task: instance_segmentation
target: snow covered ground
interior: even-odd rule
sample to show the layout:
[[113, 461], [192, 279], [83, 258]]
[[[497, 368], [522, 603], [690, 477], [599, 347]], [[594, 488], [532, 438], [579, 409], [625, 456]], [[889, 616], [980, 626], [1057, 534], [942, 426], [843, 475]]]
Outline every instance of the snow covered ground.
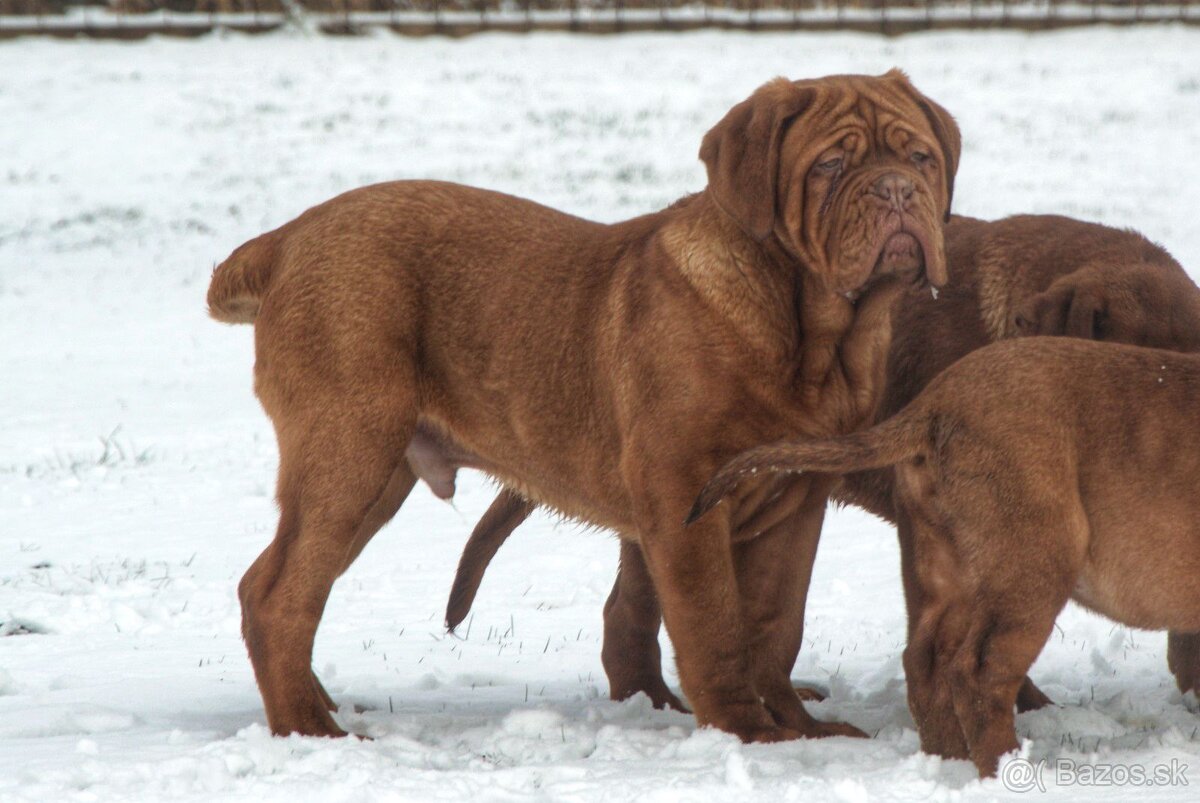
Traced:
[[[891, 40], [859, 35], [482, 36], [463, 41], [394, 38], [223, 37], [130, 44], [25, 40], [0, 44], [0, 626], [0, 799], [505, 800], [973, 800], [1012, 796], [999, 781], [978, 782], [970, 765], [922, 756], [906, 706], [900, 657], [903, 622], [894, 539], [888, 526], [852, 509], [832, 513], [820, 553], [796, 678], [828, 685], [831, 698], [813, 710], [858, 724], [877, 737], [749, 747], [640, 700], [611, 703], [599, 661], [600, 611], [616, 565], [613, 538], [543, 518], [524, 527], [495, 560], [463, 638], [447, 637], [439, 622], [463, 538], [492, 496], [485, 481], [468, 476], [453, 509], [420, 489], [335, 589], [318, 641], [314, 666], [344, 707], [341, 721], [374, 741], [270, 738], [239, 634], [235, 582], [274, 532], [275, 440], [251, 392], [252, 331], [209, 322], [202, 303], [211, 267], [242, 241], [351, 186], [398, 177], [439, 177], [513, 192], [589, 217], [613, 221], [657, 208], [704, 183], [696, 153], [702, 133], [755, 86], [778, 73], [798, 77], [902, 68], [957, 115], [967, 142], [956, 195], [957, 211], [986, 217], [1049, 210], [1140, 229], [1166, 245], [1189, 269], [1200, 272], [1200, 29], [1152, 27], [1045, 34], [926, 34]], [[1031, 759], [1152, 768], [1177, 761], [1200, 786], [1200, 717], [1167, 676], [1163, 635], [1130, 630], [1071, 609], [1031, 674], [1063, 706], [1017, 719]], [[1129, 800], [1133, 789], [1056, 784], [1052, 766], [1041, 776], [1049, 798]], [[1196, 790], [1179, 785], [1137, 793], [1190, 801]]]

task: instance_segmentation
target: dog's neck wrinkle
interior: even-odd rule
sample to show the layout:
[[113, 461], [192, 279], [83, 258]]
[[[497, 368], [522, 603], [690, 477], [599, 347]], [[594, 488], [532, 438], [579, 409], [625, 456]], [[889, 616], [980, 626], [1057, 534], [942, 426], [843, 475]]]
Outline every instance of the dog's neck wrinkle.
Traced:
[[663, 236], [670, 239], [670, 251], [679, 255], [677, 266], [683, 277], [701, 298], [724, 319], [760, 360], [781, 369], [794, 358], [799, 334], [793, 302], [795, 295], [795, 275], [800, 272], [783, 250], [771, 240], [761, 243], [754, 241], [720, 210], [706, 194], [684, 207], [678, 208], [678, 219], [664, 229]]
[[833, 385], [847, 384], [840, 345], [854, 322], [854, 305], [827, 287], [775, 236], [760, 243], [751, 239], [708, 198], [702, 195], [680, 210], [680, 219], [665, 229], [664, 236], [674, 238], [672, 251], [680, 255], [677, 268], [702, 299], [730, 324], [763, 365], [763, 380], [782, 382], [802, 409], [816, 411]]
[[797, 289], [796, 296], [797, 317], [801, 334], [794, 363], [796, 368], [793, 383], [802, 400], [814, 401], [830, 378], [831, 372], [842, 369], [839, 348], [854, 321], [853, 306], [813, 278], [807, 276]]

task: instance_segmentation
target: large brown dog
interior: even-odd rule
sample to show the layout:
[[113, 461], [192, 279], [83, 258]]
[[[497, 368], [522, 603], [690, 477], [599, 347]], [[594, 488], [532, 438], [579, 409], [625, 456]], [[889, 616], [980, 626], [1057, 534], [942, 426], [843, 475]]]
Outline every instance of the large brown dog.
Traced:
[[[855, 76], [767, 84], [729, 112], [702, 140], [709, 187], [663, 211], [616, 225], [599, 225], [498, 193], [433, 182], [398, 182], [349, 192], [240, 247], [215, 272], [207, 299], [214, 318], [256, 324], [255, 390], [275, 426], [280, 448], [280, 528], [240, 583], [244, 634], [272, 731], [340, 736], [329, 699], [310, 669], [313, 639], [330, 587], [423, 476], [437, 489], [449, 465], [472, 464], [536, 501], [640, 544], [697, 720], [755, 741], [858, 731], [809, 717], [787, 679], [800, 643], [804, 594], [829, 484], [823, 481], [794, 484], [781, 502], [772, 480], [749, 488], [732, 516], [715, 516], [685, 532], [682, 521], [696, 492], [717, 465], [743, 449], [784, 437], [814, 437], [852, 430], [868, 422], [882, 386], [893, 304], [903, 282], [942, 285], [946, 278], [941, 222], [947, 217], [959, 147], [958, 131], [948, 114], [895, 71], [878, 78]], [[737, 521], [767, 503], [782, 520], [757, 538], [733, 541]], [[789, 560], [776, 557], [786, 537]]]
[[779, 471], [844, 473], [895, 466], [895, 505], [910, 524], [914, 585], [919, 589], [909, 643], [904, 655], [910, 706], [926, 752], [973, 760], [982, 775], [994, 775], [1001, 755], [1017, 748], [1013, 711], [1019, 686], [1052, 631], [1055, 619], [1069, 598], [1131, 627], [1200, 631], [1200, 355], [1057, 338], [1037, 338], [993, 345], [969, 355], [942, 373], [904, 410], [873, 429], [839, 438], [761, 447], [736, 458], [713, 478], [699, 498], [691, 518], [700, 517], [744, 478]]
[[[1062, 335], [1184, 351], [1200, 350], [1200, 291], [1170, 254], [1137, 233], [1052, 215], [1023, 215], [990, 222], [955, 216], [945, 230], [950, 283], [936, 300], [924, 292], [910, 292], [897, 311], [884, 400], [877, 420], [884, 420], [912, 400], [936, 375], [964, 355], [993, 341], [1024, 335]], [[605, 610], [605, 637], [602, 657], [614, 700], [645, 692], [657, 706], [683, 707], [663, 682], [657, 641], [658, 609], [636, 544], [622, 544], [620, 571]], [[452, 628], [465, 618], [487, 565], [505, 538], [535, 507], [514, 491], [503, 492], [474, 530], [464, 550], [447, 609], [447, 622]], [[875, 471], [851, 475], [832, 493], [836, 500], [856, 504], [898, 525], [906, 600], [916, 606], [910, 524], [892, 502], [893, 472]], [[1200, 639], [1195, 634], [1171, 634], [1168, 660], [1182, 691], [1195, 688], [1200, 681]], [[1039, 707], [1049, 700], [1029, 681], [1017, 698], [1021, 711]]]

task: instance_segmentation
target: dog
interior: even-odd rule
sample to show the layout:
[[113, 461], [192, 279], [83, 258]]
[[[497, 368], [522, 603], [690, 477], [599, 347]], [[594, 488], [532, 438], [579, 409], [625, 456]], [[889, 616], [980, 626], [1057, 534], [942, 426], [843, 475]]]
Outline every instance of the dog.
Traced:
[[970, 354], [943, 372], [903, 410], [870, 430], [832, 439], [778, 444], [749, 450], [718, 472], [699, 496], [688, 520], [697, 521], [744, 478], [777, 472], [847, 473], [895, 466], [895, 504], [911, 524], [912, 580], [919, 589], [909, 643], [904, 654], [910, 706], [925, 752], [972, 760], [983, 777], [995, 775], [1001, 755], [1019, 748], [1013, 724], [1017, 691], [1069, 598], [1130, 627], [1200, 631], [1200, 493], [1200, 355], [1063, 338], [1038, 338], [994, 344]]
[[[1187, 352], [1200, 351], [1200, 290], [1171, 254], [1138, 233], [1052, 215], [1020, 215], [990, 223], [957, 217], [946, 230], [952, 278], [943, 296], [946, 306], [931, 304], [922, 296], [912, 297], [898, 310], [885, 398], [877, 420], [888, 418], [909, 403], [939, 372], [973, 350], [999, 340], [1029, 336], [1062, 336]], [[840, 502], [854, 504], [896, 524], [910, 628], [920, 588], [914, 583], [910, 523], [893, 502], [894, 476], [890, 470], [848, 475], [833, 497]], [[1183, 691], [1200, 683], [1200, 636], [1173, 632], [1169, 637], [1169, 666]], [[1027, 678], [1017, 697], [1018, 711], [1036, 710], [1052, 702]]]
[[[244, 635], [272, 733], [343, 736], [331, 713], [335, 706], [310, 668], [313, 639], [332, 584], [423, 477], [436, 491], [448, 465], [472, 465], [529, 499], [637, 543], [677, 655], [681, 682], [698, 721], [754, 742], [861, 732], [849, 725], [815, 721], [787, 680], [800, 644], [804, 593], [828, 488], [826, 481], [797, 483], [781, 501], [770, 482], [748, 488], [737, 510], [782, 510], [779, 525], [753, 539], [732, 540], [737, 524], [718, 516], [685, 532], [682, 521], [696, 492], [716, 467], [745, 448], [787, 437], [815, 437], [861, 428], [878, 405], [895, 301], [907, 283], [941, 287], [947, 279], [942, 227], [949, 214], [961, 137], [951, 116], [894, 70], [886, 75], [769, 82], [733, 108], [704, 136], [699, 153], [709, 175], [707, 188], [659, 212], [612, 225], [595, 224], [512, 196], [435, 181], [392, 182], [348, 192], [239, 247], [214, 273], [207, 298], [217, 321], [255, 324], [255, 391], [275, 428], [280, 450], [278, 532], [239, 583]], [[774, 559], [775, 543], [786, 537], [792, 562]]]
[[[965, 355], [992, 342], [1029, 335], [1059, 335], [1183, 351], [1200, 351], [1200, 290], [1168, 252], [1137, 233], [1055, 215], [1020, 215], [990, 222], [955, 215], [945, 229], [950, 282], [936, 299], [924, 291], [909, 292], [897, 308], [884, 400], [876, 419], [882, 420], [903, 408], [940, 372]], [[687, 710], [663, 680], [658, 642], [659, 613], [637, 544], [624, 542], [618, 576], [604, 610], [605, 632], [602, 656], [613, 699], [624, 699], [642, 691], [656, 706]], [[447, 606], [446, 623], [452, 630], [468, 613], [487, 565], [507, 537], [536, 507], [515, 491], [503, 491], [478, 524], [464, 548]], [[834, 500], [859, 506], [897, 525], [906, 600], [915, 605], [910, 525], [893, 503], [893, 472], [887, 470], [850, 474], [832, 493]], [[1168, 662], [1182, 691], [1200, 687], [1200, 636], [1173, 632], [1169, 638]], [[1027, 678], [1018, 696], [1019, 711], [1040, 708], [1051, 701]]]

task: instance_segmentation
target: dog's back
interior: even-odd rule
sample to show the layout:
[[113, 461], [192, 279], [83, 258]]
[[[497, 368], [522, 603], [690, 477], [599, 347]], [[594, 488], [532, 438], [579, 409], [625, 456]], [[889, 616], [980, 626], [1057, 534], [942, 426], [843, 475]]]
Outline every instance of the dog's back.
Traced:
[[[1000, 342], [971, 353], [942, 373], [902, 412], [869, 430], [835, 439], [772, 445], [744, 453], [715, 475], [697, 502], [697, 517], [733, 489], [740, 477], [762, 471], [857, 471], [895, 464], [898, 505], [922, 521], [950, 523], [959, 554], [1008, 549], [1013, 571], [1060, 570], [1047, 565], [1048, 544], [1055, 543], [1077, 558], [1078, 585], [1071, 590], [1080, 602], [1124, 623], [1152, 629], [1200, 630], [1200, 484], [1200, 355], [1066, 338], [1031, 338]], [[1021, 526], [1052, 510], [1076, 510], [1082, 526], [1072, 534]], [[1004, 584], [1003, 571], [989, 583]]]
[[[1055, 215], [1019, 215], [991, 222], [955, 216], [946, 229], [951, 281], [935, 300], [926, 293], [911, 292], [898, 307], [888, 367], [887, 387], [877, 420], [888, 418], [912, 401], [938, 374], [969, 353], [994, 342], [1028, 334], [1059, 335], [1185, 351], [1200, 350], [1200, 290], [1168, 252], [1138, 233]], [[893, 477], [887, 470], [848, 475], [834, 498], [862, 507], [889, 520], [897, 519], [892, 499]]]

